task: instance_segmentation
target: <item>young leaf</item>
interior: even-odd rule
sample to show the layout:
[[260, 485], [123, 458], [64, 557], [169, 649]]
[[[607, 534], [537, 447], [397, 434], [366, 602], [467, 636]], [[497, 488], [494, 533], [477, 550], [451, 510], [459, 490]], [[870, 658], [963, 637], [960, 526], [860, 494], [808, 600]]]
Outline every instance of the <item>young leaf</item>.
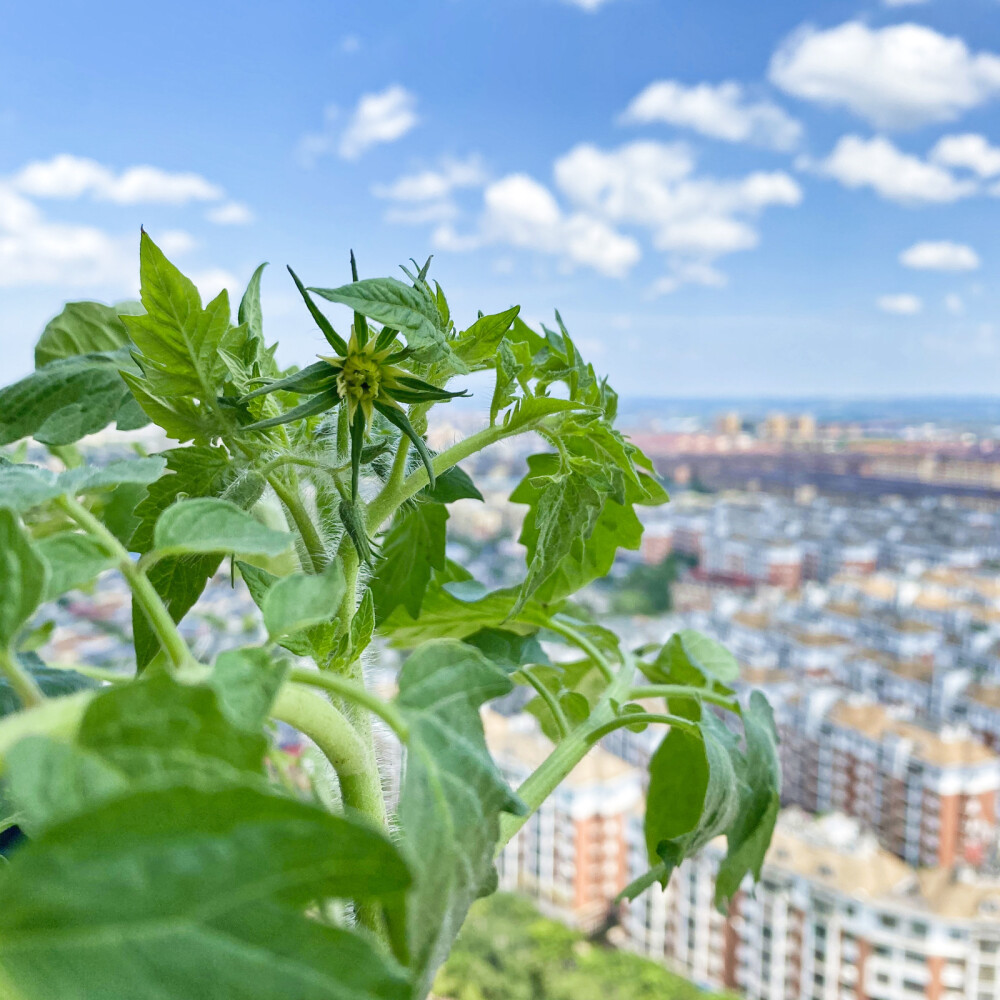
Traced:
[[277, 556], [287, 550], [292, 542], [289, 533], [276, 531], [263, 525], [231, 502], [216, 498], [198, 498], [178, 501], [161, 514], [154, 531], [154, 549], [169, 555], [182, 554], [233, 552], [258, 556]]
[[738, 662], [722, 645], [692, 629], [683, 629], [671, 636], [661, 649], [652, 663], [640, 662], [641, 668], [651, 682], [661, 684], [680, 684], [710, 687], [719, 682], [727, 684], [738, 679], [740, 671]]
[[203, 401], [214, 400], [227, 370], [219, 349], [227, 344], [231, 318], [228, 296], [224, 290], [203, 309], [197, 288], [163, 254], [144, 230], [140, 242], [141, 298], [147, 315], [122, 317], [127, 329], [140, 354], [136, 355], [149, 392], [167, 397], [178, 395], [195, 396]]
[[340, 562], [334, 561], [320, 574], [315, 575], [298, 573], [278, 579], [270, 588], [263, 599], [262, 608], [265, 625], [272, 640], [293, 634], [309, 627], [332, 620], [336, 615], [346, 588], [346, 584]]
[[217, 659], [208, 683], [215, 690], [221, 709], [234, 727], [254, 734], [260, 733], [285, 675], [286, 666], [265, 649], [250, 647], [223, 652]]
[[0, 508], [0, 598], [0, 650], [12, 646], [20, 630], [28, 621], [44, 598], [48, 582], [49, 569], [47, 564], [33, 547], [30, 538], [12, 512], [5, 508]]
[[263, 324], [260, 297], [260, 289], [263, 272], [267, 265], [266, 262], [259, 265], [253, 273], [239, 305], [237, 320], [239, 325], [246, 326], [251, 337], [259, 341], [263, 339]]
[[435, 487], [431, 488], [429, 484], [420, 491], [420, 496], [443, 504], [466, 498], [480, 500], [484, 499], [468, 474], [457, 465], [436, 477]]
[[523, 805], [509, 789], [487, 750], [479, 710], [484, 702], [510, 692], [512, 684], [505, 674], [477, 651], [458, 642], [443, 640], [425, 644], [405, 662], [400, 675], [398, 704], [410, 727], [407, 761], [401, 788], [398, 814], [401, 838], [416, 876], [409, 904], [408, 936], [417, 998], [425, 996], [437, 969], [446, 956], [472, 902], [491, 881], [493, 853], [499, 836], [500, 812], [523, 812]]
[[518, 315], [520, 307], [516, 306], [502, 313], [481, 317], [458, 338], [453, 345], [453, 349], [460, 359], [470, 365], [475, 365], [486, 360], [494, 358], [501, 343]]
[[117, 562], [90, 536], [73, 532], [66, 532], [40, 539], [35, 548], [49, 567], [49, 576], [44, 600], [53, 600], [63, 594], [93, 581], [102, 572], [114, 566]]
[[117, 306], [109, 306], [92, 301], [67, 302], [61, 313], [48, 322], [35, 348], [35, 365], [37, 369], [51, 362], [79, 355], [107, 352], [112, 352], [129, 345], [128, 334], [123, 323], [119, 317], [121, 313], [142, 308], [138, 303], [123, 303]]
[[375, 574], [370, 583], [378, 622], [384, 621], [398, 605], [402, 605], [413, 618], [419, 617], [424, 594], [430, 581], [432, 569], [444, 569], [447, 510], [441, 503], [425, 503], [399, 513], [383, 544], [381, 558], [377, 561]]
[[350, 633], [351, 655], [353, 659], [357, 659], [370, 643], [373, 636], [375, 625], [375, 612], [373, 595], [371, 589], [367, 589], [351, 622]]
[[394, 846], [368, 826], [300, 802], [241, 787], [213, 789], [170, 787], [117, 798], [52, 828], [20, 850], [0, 872], [0, 963], [7, 981], [22, 1000], [89, 1000], [96, 996], [159, 1000], [164, 997], [229, 996], [258, 1000], [288, 995], [305, 1000], [355, 1000], [360, 996], [405, 1000], [409, 988], [402, 974], [365, 939], [345, 930], [329, 928], [304, 915], [304, 908], [318, 898], [399, 896], [410, 877]]

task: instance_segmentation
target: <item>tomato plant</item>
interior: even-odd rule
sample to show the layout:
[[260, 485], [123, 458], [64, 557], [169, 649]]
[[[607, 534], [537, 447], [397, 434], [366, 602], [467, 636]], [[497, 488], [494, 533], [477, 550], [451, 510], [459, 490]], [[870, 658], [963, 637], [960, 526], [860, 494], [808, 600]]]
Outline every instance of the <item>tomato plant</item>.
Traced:
[[[648, 459], [615, 428], [616, 394], [581, 357], [565, 326], [535, 332], [511, 308], [459, 328], [425, 264], [405, 277], [353, 280], [339, 287], [309, 289], [291, 276], [316, 326], [318, 362], [283, 372], [263, 335], [258, 268], [233, 317], [226, 291], [208, 303], [143, 232], [140, 251], [141, 304], [118, 308], [73, 302], [45, 329], [32, 374], [0, 392], [0, 446], [31, 437], [62, 460], [62, 472], [29, 464], [15, 451], [0, 462], [0, 828], [17, 823], [27, 836], [0, 868], [0, 993], [23, 1000], [190, 997], [423, 998], [475, 898], [491, 890], [494, 855], [600, 738], [618, 728], [663, 727], [665, 735], [652, 761], [645, 829], [652, 870], [625, 893], [633, 896], [719, 833], [729, 839], [716, 890], [720, 906], [760, 868], [777, 813], [779, 777], [770, 709], [759, 695], [741, 709], [733, 693], [736, 661], [714, 642], [688, 631], [657, 649], [632, 650], [573, 603], [574, 593], [609, 570], [619, 548], [637, 548], [642, 528], [634, 508], [667, 500]], [[481, 495], [458, 463], [495, 443], [530, 433], [541, 445], [509, 501], [524, 505], [525, 574], [520, 585], [489, 591], [445, 554], [449, 503]], [[111, 569], [120, 573], [132, 593], [135, 675], [44, 665], [29, 626], [38, 608]], [[177, 628], [227, 558], [260, 609], [267, 639], [199, 663]], [[508, 787], [485, 745], [480, 709], [520, 683], [533, 689], [532, 709], [553, 743], [552, 753], [517, 790]], [[447, 386], [483, 369], [496, 372], [488, 426], [435, 454], [425, 441], [428, 412], [457, 394]], [[273, 720], [283, 720], [311, 739], [329, 762], [333, 790], [324, 803], [294, 793], [274, 767]], [[74, 443], [110, 424], [136, 430], [152, 420], [177, 444], [163, 453], [100, 465], [84, 463]], [[394, 698], [366, 687], [362, 664], [375, 637], [405, 652]], [[398, 799], [388, 815], [372, 734], [378, 718], [405, 750]], [[319, 302], [341, 303], [354, 318], [348, 335], [339, 334]], [[545, 665], [539, 637], [574, 651], [569, 662]], [[281, 508], [282, 524], [262, 515], [268, 502]]]

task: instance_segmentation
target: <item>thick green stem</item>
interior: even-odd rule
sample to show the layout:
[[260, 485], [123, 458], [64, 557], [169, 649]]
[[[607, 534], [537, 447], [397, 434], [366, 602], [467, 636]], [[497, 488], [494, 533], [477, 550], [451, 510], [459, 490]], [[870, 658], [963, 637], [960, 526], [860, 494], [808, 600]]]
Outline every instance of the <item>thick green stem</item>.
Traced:
[[704, 688], [684, 685], [657, 684], [634, 687], [629, 693], [629, 699], [651, 698], [689, 697], [715, 704], [734, 711], [738, 708], [738, 703], [735, 697], [731, 695], [723, 695]]
[[11, 687], [25, 708], [31, 708], [41, 705], [47, 699], [31, 675], [21, 667], [17, 660], [14, 652], [10, 649], [0, 648], [0, 673], [5, 675]]
[[407, 458], [411, 442], [407, 435], [401, 435], [388, 480], [386, 484], [386, 489], [393, 490], [398, 490], [405, 477]]
[[289, 513], [302, 542], [306, 557], [303, 569], [315, 573], [321, 572], [326, 564], [326, 556], [325, 547], [316, 527], [297, 492], [290, 489], [275, 475], [267, 475], [267, 481]]
[[187, 646], [160, 597], [142, 570], [133, 561], [129, 553], [113, 534], [79, 502], [67, 496], [62, 496], [56, 501], [75, 522], [97, 540], [117, 562], [118, 568], [125, 578], [136, 602], [142, 609], [174, 668], [180, 667], [191, 659]]
[[407, 724], [394, 705], [374, 695], [362, 684], [340, 675], [327, 672], [321, 674], [311, 670], [295, 668], [290, 671], [289, 678], [292, 682], [319, 687], [339, 696], [352, 703], [367, 708], [382, 719], [404, 743], [408, 740], [409, 732]]

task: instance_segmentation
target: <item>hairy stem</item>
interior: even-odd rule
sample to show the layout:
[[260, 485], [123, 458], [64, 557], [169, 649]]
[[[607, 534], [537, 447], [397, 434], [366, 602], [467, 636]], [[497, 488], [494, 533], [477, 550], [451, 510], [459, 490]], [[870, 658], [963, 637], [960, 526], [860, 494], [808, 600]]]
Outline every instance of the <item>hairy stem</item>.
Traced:
[[407, 458], [411, 442], [406, 435], [401, 434], [400, 439], [386, 486], [390, 490], [398, 490], [405, 476]]
[[32, 708], [40, 705], [47, 699], [31, 675], [20, 666], [12, 649], [0, 648], [0, 672], [5, 676], [24, 708]]
[[643, 724], [663, 724], [694, 731], [698, 730], [698, 724], [690, 719], [669, 714], [657, 713], [632, 713], [615, 718], [592, 730], [589, 735], [589, 744], [592, 745], [608, 734], [618, 729], [627, 727], [638, 723]]
[[326, 554], [323, 542], [299, 494], [287, 486], [276, 476], [272, 474], [265, 477], [277, 496], [289, 513], [302, 542], [306, 554], [304, 569], [313, 573], [320, 573], [326, 564]]
[[134, 599], [143, 611], [172, 665], [177, 669], [190, 660], [190, 653], [173, 620], [158, 594], [143, 571], [133, 561], [129, 553], [113, 534], [78, 501], [68, 496], [62, 496], [56, 501], [75, 522], [102, 545], [108, 553], [116, 559], [118, 568], [131, 589]]
[[405, 743], [409, 737], [408, 726], [394, 705], [372, 694], [364, 685], [343, 676], [327, 672], [321, 674], [311, 670], [295, 668], [290, 671], [289, 679], [297, 683], [319, 687], [339, 696], [354, 704], [365, 707], [378, 716], [394, 731], [401, 741]]

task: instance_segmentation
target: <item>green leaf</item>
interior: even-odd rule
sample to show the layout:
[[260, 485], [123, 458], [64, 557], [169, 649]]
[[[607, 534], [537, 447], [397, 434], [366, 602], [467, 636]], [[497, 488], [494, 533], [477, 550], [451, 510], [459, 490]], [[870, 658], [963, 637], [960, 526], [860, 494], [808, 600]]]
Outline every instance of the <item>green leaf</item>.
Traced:
[[497, 416], [516, 399], [518, 390], [517, 377], [522, 370], [523, 366], [519, 364], [512, 348], [505, 342], [500, 342], [496, 356], [496, 378], [490, 413], [490, 425], [495, 424]]
[[251, 337], [258, 340], [263, 340], [263, 323], [260, 299], [260, 289], [263, 272], [267, 265], [266, 261], [258, 266], [251, 277], [238, 308], [237, 324], [246, 326]]
[[521, 813], [524, 807], [506, 784], [487, 750], [479, 710], [482, 703], [509, 692], [512, 684], [505, 673], [472, 648], [454, 641], [442, 640], [425, 644], [404, 663], [399, 679], [398, 705], [410, 728], [406, 768], [402, 781], [398, 813], [401, 839], [413, 867], [415, 882], [410, 898], [408, 936], [417, 998], [426, 995], [436, 970], [446, 956], [470, 906], [493, 876], [492, 859], [499, 836], [500, 812]]
[[480, 650], [490, 661], [508, 672], [512, 672], [527, 664], [547, 665], [550, 661], [541, 646], [535, 634], [521, 635], [505, 629], [493, 628], [484, 628], [463, 638], [463, 642]]
[[144, 230], [140, 242], [140, 267], [141, 299], [147, 315], [122, 317], [127, 329], [139, 352], [136, 357], [145, 377], [146, 387], [150, 393], [166, 397], [193, 396], [205, 401], [214, 400], [227, 371], [225, 361], [219, 351], [227, 345], [231, 317], [228, 296], [225, 290], [204, 308], [195, 285], [170, 263]]
[[272, 705], [286, 673], [286, 665], [266, 649], [250, 647], [223, 652], [216, 660], [209, 681], [210, 686], [215, 690], [221, 710], [233, 725], [239, 729], [255, 734], [259, 733], [266, 722]]
[[104, 352], [112, 352], [129, 345], [128, 333], [118, 315], [125, 310], [117, 306], [109, 306], [92, 301], [67, 302], [61, 313], [48, 322], [35, 348], [35, 365], [37, 369], [51, 362], [76, 356]]
[[66, 532], [40, 539], [36, 544], [36, 549], [49, 568], [48, 582], [44, 597], [46, 601], [53, 600], [63, 594], [93, 581], [100, 573], [117, 565], [115, 558], [108, 555], [104, 548], [89, 535], [72, 532]]
[[473, 325], [460, 335], [454, 345], [454, 351], [462, 361], [472, 365], [494, 358], [505, 336], [510, 329], [520, 310], [518, 305], [502, 313], [480, 317]]
[[399, 605], [403, 605], [414, 619], [419, 616], [424, 594], [430, 581], [432, 569], [444, 569], [447, 511], [442, 504], [426, 503], [402, 511], [398, 514], [382, 545], [382, 554], [377, 563], [375, 573], [370, 583], [375, 605], [377, 621], [382, 622]]
[[354, 616], [351, 621], [350, 632], [351, 655], [353, 659], [357, 659], [370, 643], [374, 634], [375, 624], [375, 612], [373, 595], [371, 589], [366, 589], [364, 595]]
[[[27, 672], [47, 697], [54, 698], [97, 687], [97, 682], [72, 670], [51, 668], [46, 666], [34, 652], [22, 652], [16, 655], [21, 668]], [[19, 711], [22, 707], [20, 700], [5, 677], [0, 676], [0, 717]]]
[[28, 621], [44, 598], [48, 582], [49, 567], [33, 547], [30, 538], [12, 512], [5, 508], [0, 508], [0, 579], [3, 583], [0, 593], [0, 650], [13, 645], [21, 629]]
[[[163, 453], [168, 472], [149, 486], [146, 497], [134, 510], [138, 520], [129, 544], [131, 550], [144, 554], [152, 549], [155, 525], [160, 515], [180, 497], [216, 496], [225, 492], [236, 476], [223, 447], [193, 446], [169, 450]], [[179, 622], [195, 603], [221, 563], [222, 554], [166, 557], [152, 566], [148, 573], [150, 581], [164, 602], [174, 621]], [[144, 669], [159, 649], [159, 642], [141, 609], [133, 602], [132, 621], [138, 667]]]
[[233, 503], [217, 498], [197, 498], [178, 501], [164, 511], [157, 522], [154, 531], [154, 549], [169, 554], [186, 554], [230, 552], [259, 556], [278, 556], [290, 547], [291, 537], [288, 533], [276, 531], [263, 525]]
[[765, 697], [758, 691], [753, 691], [748, 708], [743, 714], [746, 749], [738, 771], [741, 780], [740, 800], [735, 819], [726, 830], [728, 844], [726, 856], [721, 863], [717, 876], [715, 897], [716, 905], [721, 908], [738, 890], [743, 879], [748, 873], [758, 880], [780, 809], [781, 775], [773, 713]]
[[12, 511], [23, 512], [61, 495], [62, 491], [55, 473], [37, 466], [24, 464], [2, 464], [0, 468], [0, 506]]
[[218, 433], [217, 423], [213, 416], [207, 415], [191, 400], [180, 396], [158, 395], [150, 390], [146, 380], [124, 371], [122, 378], [143, 412], [165, 432], [168, 437], [182, 443], [189, 441], [206, 442]]
[[155, 457], [113, 462], [106, 466], [83, 466], [65, 471], [57, 475], [50, 471], [37, 466], [24, 464], [5, 464], [0, 467], [0, 506], [22, 512], [61, 495], [75, 495], [105, 490], [124, 483], [142, 485], [150, 483], [159, 477], [164, 467], [164, 459]]
[[670, 637], [651, 664], [640, 661], [640, 667], [650, 681], [660, 684], [680, 684], [711, 687], [717, 683], [728, 684], [738, 679], [740, 671], [738, 663], [731, 653], [716, 641], [691, 629], [683, 629]]
[[322, 573], [314, 575], [298, 573], [278, 579], [268, 590], [262, 604], [262, 609], [265, 625], [272, 640], [293, 634], [314, 625], [330, 621], [336, 616], [347, 586], [339, 561], [333, 561]]
[[484, 499], [468, 474], [458, 466], [454, 466], [436, 478], [435, 486], [432, 490], [429, 484], [420, 491], [420, 496], [430, 500], [445, 504], [466, 498], [480, 500]]
[[71, 444], [83, 437], [101, 430], [116, 419], [129, 394], [119, 369], [134, 368], [128, 349], [113, 352], [89, 354], [51, 361], [32, 374], [0, 391], [0, 446], [31, 436], [43, 444], [60, 445]]
[[421, 289], [409, 286], [392, 277], [361, 280], [333, 289], [309, 288], [327, 300], [343, 304], [361, 315], [403, 332], [409, 346], [416, 350], [419, 360], [430, 362], [449, 356], [451, 352], [442, 329], [441, 319], [435, 301]]
[[[323, 624], [279, 638], [277, 643], [296, 655], [322, 658], [328, 650], [333, 640], [335, 630], [332, 625]], [[281, 579], [268, 571], [241, 561], [237, 561], [237, 566], [255, 604], [262, 610], [270, 589]]]
[[50, 829], [20, 850], [0, 872], [0, 962], [6, 981], [22, 1000], [93, 1000], [96, 996], [159, 1000], [165, 997], [231, 996], [251, 1000], [288, 996], [303, 1000], [356, 1000], [360, 997], [406, 1000], [409, 986], [400, 971], [365, 939], [349, 931], [325, 927], [303, 913], [314, 900], [337, 897], [396, 898], [410, 879], [398, 852], [386, 839], [363, 824], [296, 801], [241, 787], [209, 790], [175, 787], [140, 792], [113, 800]]

